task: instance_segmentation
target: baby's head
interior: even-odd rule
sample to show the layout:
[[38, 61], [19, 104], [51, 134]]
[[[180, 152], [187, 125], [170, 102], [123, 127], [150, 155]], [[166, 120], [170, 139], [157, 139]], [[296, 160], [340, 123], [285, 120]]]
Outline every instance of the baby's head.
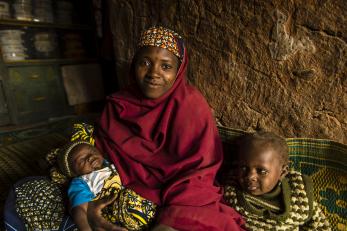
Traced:
[[69, 177], [73, 177], [87, 174], [93, 171], [101, 169], [103, 165], [104, 158], [100, 151], [88, 142], [84, 141], [78, 141], [76, 142], [71, 142], [66, 145], [61, 149], [57, 159], [58, 161], [58, 165], [60, 170], [65, 176]]
[[238, 149], [236, 159], [236, 178], [238, 183], [242, 190], [252, 195], [262, 195], [266, 193], [271, 192], [288, 172], [288, 147], [286, 141], [281, 137], [269, 132], [258, 132], [251, 134], [247, 134], [240, 138], [238, 142]]

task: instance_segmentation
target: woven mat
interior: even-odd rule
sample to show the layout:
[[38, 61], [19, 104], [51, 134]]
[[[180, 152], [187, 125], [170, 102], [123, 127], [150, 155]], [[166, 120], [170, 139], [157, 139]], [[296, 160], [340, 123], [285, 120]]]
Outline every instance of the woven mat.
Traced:
[[[288, 138], [287, 141], [289, 148], [289, 158], [290, 156], [291, 167], [307, 175], [311, 176], [314, 186], [314, 193], [317, 201], [320, 203], [323, 210], [332, 225], [332, 230], [347, 230], [347, 146], [330, 140], [318, 139], [296, 138]], [[245, 133], [244, 131], [222, 127], [219, 127], [219, 131], [224, 143], [226, 161], [223, 169], [228, 168], [231, 160], [231, 156], [226, 154], [232, 154], [233, 148], [232, 143], [236, 137]], [[224, 171], [220, 174], [225, 174], [225, 170]]]

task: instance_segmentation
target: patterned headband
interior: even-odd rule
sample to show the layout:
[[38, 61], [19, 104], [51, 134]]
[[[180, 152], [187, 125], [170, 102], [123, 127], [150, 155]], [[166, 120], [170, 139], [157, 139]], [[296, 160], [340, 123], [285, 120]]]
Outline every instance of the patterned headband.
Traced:
[[73, 175], [70, 164], [70, 153], [73, 148], [81, 144], [85, 144], [92, 145], [90, 142], [86, 141], [76, 141], [78, 142], [74, 142], [67, 144], [61, 151], [60, 149], [60, 154], [59, 154], [57, 159], [58, 165], [61, 171], [64, 175], [68, 177], [72, 177]]
[[73, 125], [73, 129], [72, 134], [70, 138], [70, 142], [63, 147], [54, 149], [49, 152], [46, 156], [47, 162], [51, 165], [50, 172], [50, 176], [52, 181], [59, 184], [63, 185], [67, 184], [72, 174], [70, 167], [69, 159], [69, 155], [72, 149], [78, 144], [77, 142], [88, 144], [94, 146], [95, 141], [93, 136], [94, 126], [84, 123], [77, 123]]
[[139, 48], [146, 46], [153, 46], [163, 48], [168, 50], [178, 57], [181, 62], [183, 60], [184, 50], [183, 46], [183, 41], [182, 37], [175, 32], [169, 29], [165, 28], [161, 26], [154, 26], [142, 32], [137, 46]]

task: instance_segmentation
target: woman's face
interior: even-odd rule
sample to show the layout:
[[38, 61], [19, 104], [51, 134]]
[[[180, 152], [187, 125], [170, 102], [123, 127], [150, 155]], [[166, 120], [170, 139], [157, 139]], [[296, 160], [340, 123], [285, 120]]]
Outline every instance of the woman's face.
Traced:
[[72, 153], [71, 160], [72, 170], [74, 174], [78, 176], [87, 174], [92, 172], [93, 171], [98, 170], [102, 168], [104, 159], [101, 153], [94, 146], [86, 144], [81, 144], [77, 146], [71, 151]]
[[284, 171], [285, 167], [280, 158], [280, 155], [272, 148], [267, 147], [263, 148], [250, 148], [247, 152], [239, 153], [239, 158], [236, 177], [240, 186], [242, 190], [252, 195], [261, 195], [269, 192], [273, 190], [277, 184], [285, 175], [286, 171]]
[[177, 57], [172, 53], [166, 49], [161, 48], [157, 47], [143, 47], [137, 57], [135, 65], [135, 69], [136, 81], [145, 97], [152, 99], [158, 98], [165, 94], [172, 86], [175, 82], [178, 69], [179, 62]]

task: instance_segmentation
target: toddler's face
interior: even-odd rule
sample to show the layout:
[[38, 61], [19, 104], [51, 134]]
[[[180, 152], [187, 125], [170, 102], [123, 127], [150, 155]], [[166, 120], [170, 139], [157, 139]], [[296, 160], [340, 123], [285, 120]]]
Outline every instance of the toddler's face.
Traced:
[[246, 152], [238, 154], [238, 161], [236, 173], [236, 177], [241, 189], [252, 195], [261, 195], [269, 192], [273, 190], [279, 181], [284, 176], [286, 172], [284, 171], [285, 167], [280, 158], [279, 154], [275, 152], [272, 148], [253, 148]]
[[93, 171], [101, 169], [103, 165], [104, 158], [98, 149], [91, 145], [85, 144], [80, 144], [72, 150], [71, 163], [73, 172], [78, 176], [90, 173]]

